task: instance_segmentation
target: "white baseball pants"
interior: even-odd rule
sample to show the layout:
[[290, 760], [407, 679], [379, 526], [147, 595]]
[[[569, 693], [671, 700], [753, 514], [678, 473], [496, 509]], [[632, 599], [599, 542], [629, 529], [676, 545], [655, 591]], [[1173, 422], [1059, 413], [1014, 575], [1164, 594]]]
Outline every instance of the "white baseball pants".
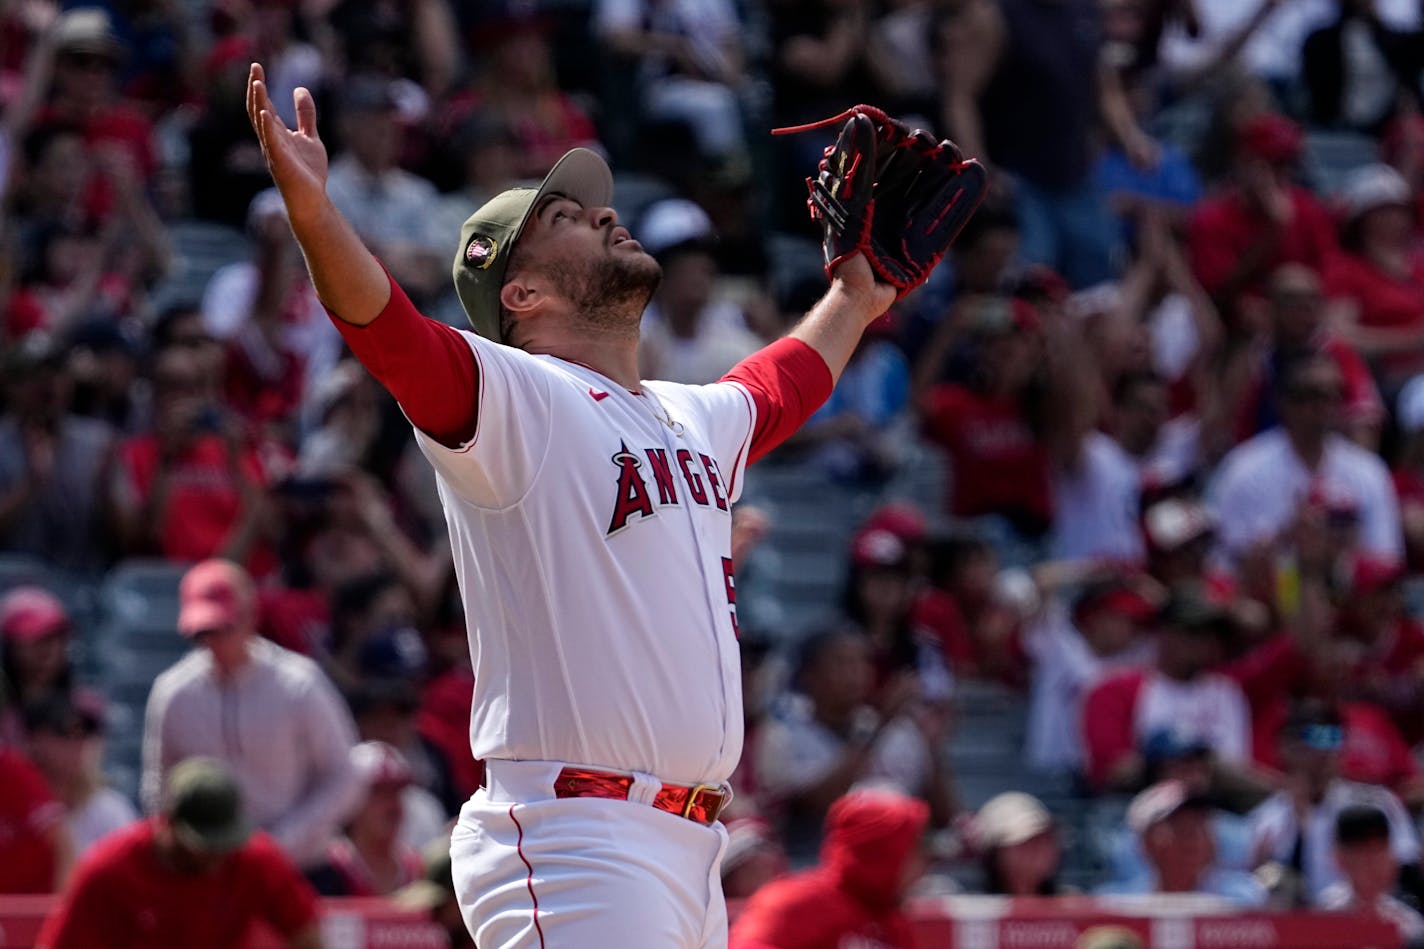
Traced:
[[720, 823], [707, 827], [649, 805], [661, 785], [649, 776], [638, 774], [628, 800], [554, 797], [553, 785], [563, 763], [488, 761], [486, 785], [465, 804], [451, 838], [454, 885], [465, 922], [480, 949], [550, 949], [612, 947], [623, 949], [725, 949], [729, 936], [720, 879], [720, 864], [728, 836]]

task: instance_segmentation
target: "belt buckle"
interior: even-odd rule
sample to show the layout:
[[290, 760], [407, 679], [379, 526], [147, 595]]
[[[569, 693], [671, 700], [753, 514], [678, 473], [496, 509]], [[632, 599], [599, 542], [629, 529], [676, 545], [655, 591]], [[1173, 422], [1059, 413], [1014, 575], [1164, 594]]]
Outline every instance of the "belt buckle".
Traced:
[[692, 810], [696, 805], [700, 794], [707, 792], [714, 792], [722, 795], [722, 800], [717, 804], [716, 812], [711, 815], [709, 825], [717, 820], [728, 799], [725, 785], [696, 784], [690, 789], [687, 799], [682, 809], [680, 816], [689, 820], [693, 819], [691, 815]]

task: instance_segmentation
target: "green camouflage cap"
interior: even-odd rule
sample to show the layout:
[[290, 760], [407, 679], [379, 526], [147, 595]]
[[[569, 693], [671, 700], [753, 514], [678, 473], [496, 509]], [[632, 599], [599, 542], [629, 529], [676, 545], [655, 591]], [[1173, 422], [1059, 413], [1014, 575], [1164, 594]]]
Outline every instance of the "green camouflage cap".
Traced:
[[602, 207], [610, 204], [612, 197], [612, 174], [603, 158], [588, 149], [576, 148], [565, 154], [553, 167], [538, 188], [517, 188], [504, 191], [479, 208], [463, 225], [459, 248], [453, 264], [453, 273], [456, 290], [472, 328], [483, 337], [500, 343], [499, 296], [514, 247], [532, 211], [547, 194], [564, 195], [585, 207]]
[[167, 783], [167, 800], [166, 815], [178, 840], [192, 850], [209, 853], [222, 853], [235, 850], [247, 841], [252, 829], [244, 816], [239, 786], [223, 762], [210, 758], [198, 757], [182, 761], [172, 770]]

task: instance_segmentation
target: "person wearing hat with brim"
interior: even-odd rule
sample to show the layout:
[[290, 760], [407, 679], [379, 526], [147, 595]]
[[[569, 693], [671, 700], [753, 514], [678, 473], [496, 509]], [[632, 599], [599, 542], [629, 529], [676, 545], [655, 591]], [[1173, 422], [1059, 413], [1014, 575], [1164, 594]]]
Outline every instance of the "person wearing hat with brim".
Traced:
[[258, 600], [254, 581], [240, 565], [214, 557], [187, 569], [178, 586], [177, 636], [191, 644], [190, 652], [155, 678], [145, 708], [140, 800], [148, 814], [160, 811], [168, 774], [182, 761], [202, 754], [221, 758], [243, 784], [247, 810], [255, 826], [265, 830], [304, 869], [323, 859], [327, 845], [358, 801], [361, 792], [349, 754], [357, 739], [349, 708], [321, 668], [310, 658], [280, 647], [257, 633]]
[[190, 949], [195, 946], [234, 949], [244, 946], [250, 925], [262, 921], [293, 949], [321, 949], [316, 894], [272, 840], [251, 827], [236, 780], [221, 762], [208, 758], [192, 758], [175, 768], [168, 779], [162, 813], [109, 835], [81, 860], [68, 887], [44, 924], [36, 943], [38, 949]]
[[1287, 899], [1301, 906], [1314, 904], [1328, 887], [1340, 881], [1340, 870], [1333, 858], [1335, 822], [1342, 811], [1355, 804], [1377, 807], [1387, 816], [1390, 826], [1390, 846], [1399, 865], [1405, 869], [1417, 894], [1421, 886], [1421, 841], [1416, 825], [1399, 798], [1386, 787], [1347, 780], [1341, 776], [1342, 758], [1346, 747], [1347, 719], [1336, 705], [1314, 698], [1300, 700], [1291, 709], [1277, 739], [1284, 777], [1283, 788], [1248, 813], [1252, 835], [1252, 862], [1257, 868], [1273, 865], [1289, 881]]
[[1326, 295], [1338, 304], [1339, 317], [1332, 325], [1374, 366], [1385, 391], [1397, 389], [1410, 376], [1424, 370], [1424, 266], [1414, 249], [1419, 235], [1415, 197], [1403, 176], [1386, 164], [1372, 164], [1354, 170], [1346, 179], [1339, 199], [1342, 207], [1341, 252], [1324, 275]]
[[746, 314], [739, 304], [717, 293], [719, 269], [715, 251], [719, 241], [710, 218], [696, 203], [682, 198], [668, 198], [645, 209], [638, 222], [639, 241], [661, 266], [663, 277], [644, 314], [640, 330], [640, 369], [646, 377], [691, 384], [704, 384], [717, 381], [738, 362], [764, 345], [748, 326]]
[[575, 148], [560, 158], [537, 188], [505, 190], [470, 215], [451, 269], [472, 333], [423, 318], [327, 196], [327, 152], [318, 135], [314, 101], [306, 89], [296, 91], [297, 129], [285, 128], [270, 100], [261, 65], [253, 64], [249, 80], [249, 114], [321, 299], [355, 354], [397, 399], [436, 473], [452, 539], [476, 672], [470, 731], [471, 754], [486, 761], [485, 787], [466, 802], [452, 840], [455, 880], [470, 929], [480, 945], [716, 945], [726, 934], [725, 905], [714, 879], [725, 833], [716, 825], [742, 745], [734, 577], [730, 562], [731, 506], [740, 496], [743, 468], [781, 443], [824, 402], [867, 326], [897, 297], [858, 253], [834, 264], [830, 291], [786, 337], [749, 357], [717, 384], [697, 387], [641, 380], [638, 371], [638, 326], [661, 270], [611, 210], [612, 172], [595, 152]]
[[1155, 620], [1155, 658], [1150, 665], [1110, 674], [1091, 688], [1084, 699], [1082, 724], [1087, 756], [1087, 777], [1095, 787], [1124, 789], [1141, 785], [1144, 763], [1139, 749], [1144, 739], [1158, 730], [1173, 729], [1212, 748], [1223, 768], [1251, 772], [1251, 714], [1240, 685], [1212, 668], [1225, 657], [1225, 647], [1235, 629], [1230, 614], [1201, 583], [1185, 583], [1171, 588]]
[[1065, 892], [1057, 877], [1060, 869], [1062, 854], [1057, 822], [1040, 800], [1024, 792], [1008, 791], [995, 796], [981, 806], [970, 821], [970, 837], [984, 870], [983, 891], [988, 894], [1015, 897], [1055, 896]]
[[1199, 894], [1217, 896], [1239, 907], [1262, 906], [1266, 900], [1266, 891], [1247, 873], [1222, 869], [1217, 863], [1214, 843], [1210, 828], [1211, 803], [1181, 781], [1163, 781], [1148, 787], [1132, 799], [1125, 818], [1127, 826], [1139, 839], [1149, 867], [1148, 874], [1133, 880], [1105, 885], [1095, 890], [1100, 895]]
[[1148, 577], [1119, 565], [1106, 564], [1080, 584], [1065, 607], [1051, 587], [1043, 589], [1045, 605], [1025, 626], [1023, 643], [1031, 663], [1029, 712], [1025, 750], [1027, 760], [1039, 770], [1080, 774], [1086, 762], [1080, 720], [1083, 699], [1088, 690], [1105, 675], [1147, 662], [1152, 652], [1148, 635], [1164, 594]]
[[1205, 291], [1221, 304], [1235, 308], [1242, 294], [1260, 294], [1270, 274], [1283, 263], [1292, 262], [1321, 271], [1338, 250], [1334, 227], [1327, 211], [1311, 192], [1294, 182], [1305, 145], [1301, 127], [1278, 113], [1262, 113], [1248, 119], [1238, 131], [1230, 187], [1195, 206], [1188, 227], [1188, 253], [1193, 272]]

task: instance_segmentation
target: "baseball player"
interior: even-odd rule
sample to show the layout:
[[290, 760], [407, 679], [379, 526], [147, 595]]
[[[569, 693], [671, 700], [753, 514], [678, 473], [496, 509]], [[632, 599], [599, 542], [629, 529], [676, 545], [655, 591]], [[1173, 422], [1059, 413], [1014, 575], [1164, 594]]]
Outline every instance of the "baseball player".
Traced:
[[661, 272], [611, 210], [611, 171], [597, 154], [577, 148], [561, 159], [538, 188], [507, 190], [476, 211], [464, 225], [454, 267], [456, 288], [475, 332], [462, 332], [420, 316], [324, 193], [327, 162], [309, 92], [296, 90], [296, 130], [278, 119], [258, 64], [249, 77], [248, 111], [321, 299], [353, 352], [399, 402], [437, 474], [466, 615], [476, 684], [471, 715], [471, 752], [488, 763], [485, 785], [463, 808], [451, 842], [454, 880], [465, 921], [481, 949], [540, 946], [698, 947], [726, 945], [727, 928], [718, 864], [727, 838], [716, 818], [732, 795], [726, 781], [741, 754], [742, 732], [735, 589], [730, 560], [731, 508], [743, 488], [745, 467], [784, 440], [825, 400], [866, 326], [886, 310], [902, 289], [877, 280], [866, 259], [852, 252], [837, 263], [829, 292], [788, 336], [745, 360], [716, 385], [694, 386], [642, 381], [637, 374], [639, 321]]

